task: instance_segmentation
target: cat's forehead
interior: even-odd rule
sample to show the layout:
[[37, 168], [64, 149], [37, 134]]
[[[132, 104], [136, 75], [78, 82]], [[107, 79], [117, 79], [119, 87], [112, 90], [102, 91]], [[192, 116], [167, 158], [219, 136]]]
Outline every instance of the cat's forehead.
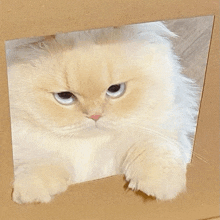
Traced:
[[104, 46], [95, 45], [93, 46], [73, 49], [72, 51], [68, 51], [65, 55], [64, 60], [66, 79], [67, 77], [68, 86], [75, 91], [88, 95], [88, 93], [99, 94], [103, 91], [107, 89], [111, 84], [120, 83], [126, 81], [130, 77], [127, 72], [128, 64], [128, 60], [124, 57], [120, 48], [116, 47]]

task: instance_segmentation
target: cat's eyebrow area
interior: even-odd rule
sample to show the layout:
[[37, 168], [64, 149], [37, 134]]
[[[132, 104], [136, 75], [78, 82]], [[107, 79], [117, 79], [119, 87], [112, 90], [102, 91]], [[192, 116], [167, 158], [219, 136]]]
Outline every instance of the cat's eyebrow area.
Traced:
[[75, 95], [83, 97], [82, 96], [80, 93], [70, 89], [71, 90], [67, 90], [63, 91], [63, 92], [67, 91], [73, 93]]

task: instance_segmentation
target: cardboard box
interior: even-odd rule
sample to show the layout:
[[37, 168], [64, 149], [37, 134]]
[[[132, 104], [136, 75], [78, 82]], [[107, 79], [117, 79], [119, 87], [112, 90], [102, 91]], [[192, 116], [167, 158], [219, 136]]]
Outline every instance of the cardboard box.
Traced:
[[[202, 0], [169, 1], [151, 0], [146, 1], [124, 0], [120, 1], [112, 0], [99, 1], [79, 0], [74, 1], [62, 0], [34, 0], [30, 1], [26, 0], [2, 0], [0, 4], [0, 32], [0, 128], [0, 219], [8, 220], [43, 219], [81, 219], [85, 220], [100, 219], [148, 219], [187, 220], [218, 219], [219, 213], [219, 152], [218, 148], [219, 134], [219, 111], [218, 98], [219, 80], [219, 2], [215, 0], [206, 1]], [[187, 193], [181, 195], [173, 201], [159, 202], [138, 192], [127, 191], [122, 187], [125, 183], [122, 176], [116, 176], [103, 179], [74, 185], [70, 187], [66, 193], [58, 195], [54, 201], [48, 204], [38, 204], [18, 205], [11, 200], [13, 173], [11, 139], [8, 93], [4, 44], [6, 40], [28, 37], [50, 35], [59, 32], [66, 32], [89, 29], [160, 20], [167, 20], [199, 16], [210, 15], [215, 16], [204, 87], [194, 147], [196, 151], [205, 161], [194, 156], [188, 170], [187, 177], [188, 181], [187, 188]]]

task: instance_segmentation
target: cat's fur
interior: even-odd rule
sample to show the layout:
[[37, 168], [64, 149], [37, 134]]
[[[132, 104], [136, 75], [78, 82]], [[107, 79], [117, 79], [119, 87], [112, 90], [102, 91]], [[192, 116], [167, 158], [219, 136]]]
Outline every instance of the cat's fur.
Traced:
[[[54, 195], [65, 191], [70, 184], [92, 180], [118, 174], [124, 174], [132, 189], [140, 190], [161, 200], [173, 199], [179, 193], [185, 189], [186, 179], [186, 168], [191, 159], [192, 147], [189, 134], [194, 133], [196, 124], [195, 119], [197, 113], [196, 94], [192, 81], [181, 74], [181, 68], [177, 58], [173, 52], [169, 37], [176, 36], [160, 22], [131, 25], [118, 28], [109, 28], [77, 32], [66, 34], [58, 34], [50, 39], [39, 38], [28, 40], [7, 42], [7, 49], [8, 75], [14, 163], [14, 183], [13, 200], [18, 203], [39, 202], [49, 202]], [[61, 105], [54, 99], [53, 92], [71, 91], [79, 99], [71, 105]], [[126, 91], [121, 97], [112, 99], [106, 96], [106, 91], [111, 85], [126, 82]], [[94, 114], [103, 115], [97, 122], [87, 117]]]

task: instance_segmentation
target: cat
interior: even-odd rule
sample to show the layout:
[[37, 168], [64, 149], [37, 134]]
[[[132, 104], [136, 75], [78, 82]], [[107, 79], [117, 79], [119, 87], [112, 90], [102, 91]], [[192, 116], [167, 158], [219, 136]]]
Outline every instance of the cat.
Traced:
[[177, 57], [174, 53], [170, 39], [176, 36], [161, 22], [146, 23], [67, 33], [59, 33], [54, 36], [8, 41], [6, 45], [7, 65], [14, 165], [13, 200], [17, 203], [48, 203], [57, 194], [66, 191], [69, 185], [124, 173], [129, 189], [138, 190], [159, 200], [168, 200], [173, 199], [186, 189], [186, 178], [187, 164], [191, 161], [192, 145], [189, 134], [195, 134], [197, 111], [197, 96], [195, 82], [181, 74], [182, 68]]

